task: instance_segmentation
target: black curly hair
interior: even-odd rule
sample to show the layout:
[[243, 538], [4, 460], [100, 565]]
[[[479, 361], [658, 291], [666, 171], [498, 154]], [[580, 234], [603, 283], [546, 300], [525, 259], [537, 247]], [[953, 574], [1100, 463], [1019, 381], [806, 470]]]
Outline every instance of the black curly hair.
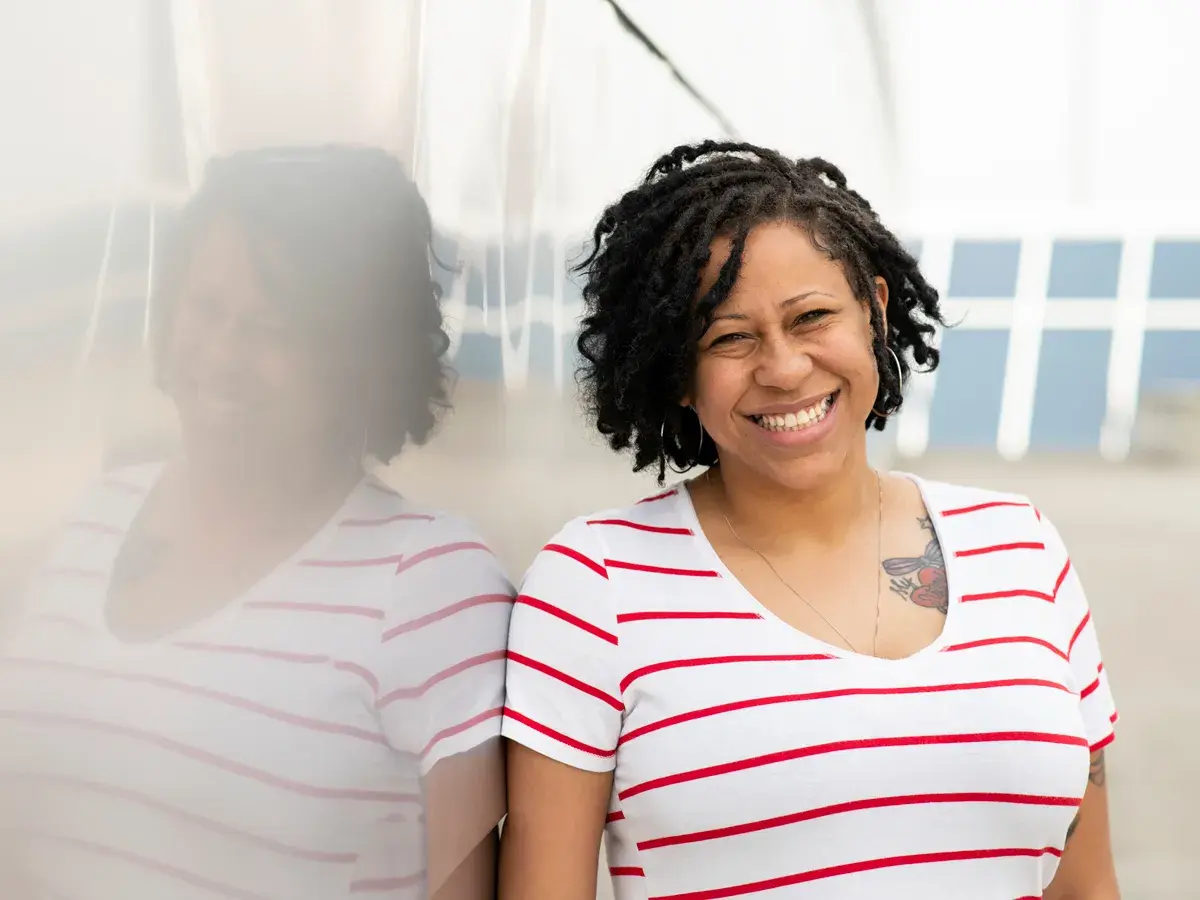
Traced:
[[[366, 451], [385, 463], [396, 456], [409, 440], [419, 444], [428, 438], [448, 403], [449, 371], [445, 359], [450, 342], [444, 329], [440, 301], [442, 292], [430, 265], [445, 266], [435, 257], [430, 210], [399, 160], [384, 151], [367, 147], [333, 146], [277, 147], [236, 153], [208, 163], [200, 189], [180, 212], [158, 270], [152, 307], [153, 345], [159, 372], [173, 310], [176, 287], [196, 238], [213, 219], [229, 215], [247, 232], [256, 256], [265, 248], [255, 245], [266, 241], [286, 257], [288, 305], [306, 332], [324, 343], [335, 370], [360, 388], [346, 402], [365, 402]], [[271, 265], [260, 265], [269, 289], [277, 286], [270, 277]]]
[[[698, 342], [738, 277], [747, 235], [756, 225], [773, 221], [792, 221], [806, 230], [816, 247], [841, 264], [856, 298], [869, 305], [880, 384], [874, 408], [864, 425], [881, 430], [902, 402], [901, 384], [910, 372], [909, 358], [926, 371], [937, 367], [939, 356], [931, 338], [943, 322], [937, 294], [921, 274], [916, 260], [881, 222], [867, 200], [847, 186], [844, 174], [820, 157], [793, 161], [777, 152], [747, 143], [707, 141], [678, 147], [654, 162], [642, 182], [605, 210], [595, 228], [590, 253], [574, 270], [583, 275], [584, 316], [577, 344], [581, 359], [578, 375], [583, 398], [596, 427], [615, 451], [633, 448], [635, 472], [657, 463], [662, 484], [668, 459], [680, 469], [717, 464], [717, 448], [705, 436], [696, 414], [679, 406], [690, 387]], [[719, 236], [730, 238], [733, 247], [713, 287], [696, 302], [702, 273], [710, 258], [712, 241]], [[874, 297], [874, 278], [884, 277], [890, 294], [885, 323]]]

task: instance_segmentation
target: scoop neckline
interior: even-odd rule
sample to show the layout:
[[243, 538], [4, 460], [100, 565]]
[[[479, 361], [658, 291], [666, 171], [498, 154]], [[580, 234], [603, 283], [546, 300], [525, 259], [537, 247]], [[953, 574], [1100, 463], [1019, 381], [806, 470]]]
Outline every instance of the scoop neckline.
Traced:
[[915, 475], [897, 470], [880, 473], [909, 479], [919, 491], [936, 538], [942, 548], [948, 588], [947, 611], [942, 630], [933, 641], [909, 655], [897, 658], [882, 657], [851, 650], [828, 642], [799, 629], [785, 621], [760, 602], [728, 567], [707, 536], [696, 510], [690, 489], [695, 477], [676, 486], [683, 512], [692, 533], [692, 539], [721, 578], [740, 599], [763, 620], [788, 633], [796, 639], [812, 645], [830, 657], [880, 667], [894, 667], [918, 664], [938, 655], [949, 644], [959, 602], [959, 593], [955, 590], [957, 566], [953, 554], [948, 548], [941, 521], [929, 499], [927, 482]]
[[105, 565], [96, 623], [106, 644], [127, 653], [141, 651], [150, 652], [193, 640], [222, 622], [236, 616], [247, 604], [267, 594], [280, 583], [294, 567], [330, 541], [356, 498], [367, 483], [377, 479], [367, 472], [350, 489], [337, 507], [320, 527], [283, 559], [244, 590], [207, 614], [178, 628], [145, 640], [129, 640], [114, 632], [109, 619], [110, 594], [117, 561], [132, 528], [158, 485], [167, 467], [166, 462], [156, 464], [139, 497], [126, 511], [121, 522], [121, 538]]

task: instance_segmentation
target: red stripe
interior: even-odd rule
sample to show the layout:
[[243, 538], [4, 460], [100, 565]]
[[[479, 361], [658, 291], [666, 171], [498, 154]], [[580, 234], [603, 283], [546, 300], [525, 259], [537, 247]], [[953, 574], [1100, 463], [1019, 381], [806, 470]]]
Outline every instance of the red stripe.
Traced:
[[378, 620], [383, 619], [385, 615], [384, 611], [379, 609], [357, 606], [344, 606], [332, 604], [305, 603], [277, 601], [255, 601], [244, 604], [245, 608], [253, 609], [321, 613], [325, 614], [357, 616]]
[[623, 519], [594, 519], [586, 521], [588, 525], [602, 525], [623, 527], [651, 533], [689, 536], [694, 533], [691, 529], [684, 527], [658, 526], [641, 523]]
[[193, 650], [250, 656], [278, 661], [311, 664], [324, 664], [330, 662], [329, 657], [313, 654], [308, 654], [270, 649], [235, 645], [224, 645], [205, 642], [180, 641], [173, 644], [177, 647]]
[[668, 660], [648, 665], [628, 673], [620, 684], [620, 689], [623, 693], [634, 681], [643, 676], [672, 669], [749, 662], [794, 662], [835, 659], [827, 654], [797, 654], [775, 655], [744, 655]]
[[396, 571], [397, 575], [423, 562], [457, 552], [476, 550], [490, 553], [489, 547], [482, 542], [474, 541], [462, 541], [449, 543], [424, 550], [402, 560], [397, 566]]
[[303, 664], [331, 665], [334, 669], [351, 673], [361, 677], [377, 693], [379, 684], [373, 673], [356, 663], [345, 661], [334, 660], [324, 656], [242, 646], [180, 641], [172, 645], [176, 647], [196, 651], [255, 657], [275, 661]]
[[750, 883], [708, 890], [653, 897], [649, 900], [717, 900], [866, 871], [904, 866], [969, 860], [1020, 857], [1040, 857], [1044, 855], [1061, 856], [1061, 851], [1051, 846], [1039, 849], [1007, 848], [980, 850], [947, 851], [899, 856], [854, 862]]
[[421, 758], [426, 757], [439, 742], [464, 732], [484, 722], [502, 715], [504, 711], [502, 707], [496, 707], [484, 711], [470, 718], [465, 721], [441, 730], [434, 735], [421, 751]]
[[433, 521], [435, 517], [428, 514], [402, 513], [385, 517], [369, 518], [348, 518], [337, 523], [341, 527], [372, 527], [385, 525], [400, 521]]
[[1057, 598], [1059, 592], [1071, 568], [1071, 562], [1068, 557], [1059, 575], [1056, 580], [1053, 592], [1053, 596]]
[[606, 823], [610, 823], [623, 820], [625, 817], [623, 811], [619, 810], [612, 812], [610, 812], [606, 818]]
[[370, 686], [372, 691], [379, 691], [379, 681], [370, 670], [361, 666], [356, 662], [332, 659], [312, 653], [293, 653], [288, 650], [273, 650], [260, 647], [240, 647], [233, 644], [207, 643], [203, 641], [176, 641], [172, 646], [187, 650], [198, 650], [203, 653], [226, 653], [236, 656], [253, 656], [258, 659], [266, 659], [278, 662], [298, 662], [305, 665], [331, 666], [342, 672], [349, 672], [358, 676]]
[[421, 884], [425, 878], [425, 872], [420, 872], [409, 876], [360, 880], [351, 883], [349, 887], [349, 893], [373, 893], [394, 891]]
[[[618, 639], [616, 635], [602, 629], [560, 608], [540, 599], [524, 594], [517, 595], [516, 602], [541, 611], [555, 617], [614, 645], [618, 645]], [[616, 621], [620, 622], [622, 618], [618, 616]]]
[[303, 560], [299, 563], [300, 566], [322, 568], [353, 568], [389, 565], [399, 565], [404, 559], [402, 555], [393, 555], [384, 557], [341, 560], [309, 559]]
[[1042, 520], [1042, 515], [1038, 509], [1034, 508], [1034, 511], [1035, 515], [1039, 522], [1043, 521]]
[[645, 873], [643, 869], [639, 867], [625, 866], [619, 866], [615, 867], [610, 867], [609, 871], [611, 876], [628, 876], [645, 877]]
[[677, 493], [677, 489], [673, 488], [658, 494], [644, 498], [638, 502], [638, 505], [657, 501], [665, 499], [675, 495]]
[[994, 508], [1007, 507], [1028, 507], [1031, 505], [1026, 502], [1004, 501], [989, 501], [965, 507], [942, 511], [939, 515], [946, 517], [965, 514]]
[[376, 704], [376, 709], [382, 709], [394, 701], [404, 699], [414, 699], [422, 696], [437, 684], [463, 672], [487, 663], [506, 659], [506, 650], [497, 650], [463, 660], [433, 675], [420, 685], [400, 688], [391, 691], [379, 699]]
[[155, 734], [126, 726], [76, 717], [26, 712], [0, 711], [0, 718], [30, 721], [45, 725], [58, 725], [84, 728], [128, 738], [157, 746], [162, 749], [252, 780], [304, 796], [320, 798], [373, 801], [392, 803], [407, 802], [418, 803], [422, 801], [419, 794], [411, 794], [350, 788], [334, 788], [311, 785], [293, 781]]
[[976, 640], [947, 646], [943, 648], [943, 652], [948, 652], [965, 650], [988, 646], [1004, 645], [1014, 643], [1027, 643], [1043, 647], [1051, 651], [1064, 660], [1068, 659], [1067, 654], [1051, 643], [1042, 639], [1026, 636], [1006, 636]]
[[318, 862], [337, 863], [351, 863], [359, 857], [355, 852], [336, 852], [308, 850], [287, 845], [265, 837], [233, 828], [221, 822], [203, 817], [187, 810], [166, 804], [155, 798], [115, 786], [66, 777], [39, 774], [16, 775], [16, 781], [36, 781], [106, 795], [151, 809], [171, 817], [185, 821], [204, 829], [286, 856]]
[[763, 617], [753, 611], [740, 611], [728, 612], [714, 611], [710, 612], [700, 611], [645, 611], [633, 613], [618, 614], [616, 618], [618, 624], [628, 622], [658, 620], [759, 620]]
[[1079, 624], [1074, 631], [1069, 642], [1067, 653], [1068, 659], [1072, 652], [1075, 644], [1080, 637], [1091, 618], [1090, 609], [1084, 616]]
[[153, 675], [119, 672], [65, 662], [12, 657], [0, 660], [0, 664], [12, 664], [59, 670], [116, 681], [153, 686], [167, 690], [211, 700], [297, 727], [328, 734], [339, 734], [379, 744], [387, 744], [385, 736], [380, 732], [345, 724], [298, 715], [264, 705], [246, 698]]
[[777, 817], [721, 828], [642, 841], [637, 842], [638, 850], [646, 850], [731, 837], [786, 826], [829, 816], [864, 810], [904, 806], [943, 803], [987, 803], [1065, 807], [1079, 807], [1081, 798], [1032, 795], [1012, 793], [962, 792], [958, 793], [933, 793], [871, 798], [834, 804]]
[[16, 834], [31, 836], [38, 840], [62, 844], [92, 853], [96, 855], [119, 860], [137, 867], [150, 870], [209, 892], [238, 900], [269, 900], [262, 895], [243, 890], [187, 871], [177, 867], [119, 849], [102, 845], [94, 842], [66, 836], [43, 833], [23, 829]]
[[106, 523], [91, 521], [74, 521], [67, 523], [63, 526], [64, 530], [76, 530], [115, 536], [119, 536], [123, 534], [124, 530], [118, 527]]
[[955, 557], [968, 557], [993, 553], [1017, 550], [1046, 550], [1043, 542], [1013, 542], [1011, 543], [988, 546], [955, 551]]
[[656, 574], [693, 577], [720, 577], [718, 572], [710, 570], [688, 569], [655, 566], [651, 565], [619, 560], [605, 559], [604, 563], [606, 567]]
[[377, 695], [379, 688], [379, 683], [377, 678], [374, 673], [362, 666], [356, 663], [345, 661], [335, 661], [331, 663], [336, 670], [344, 671], [356, 675], [364, 680], [371, 688], [373, 693]]
[[965, 602], [1022, 597], [1028, 597], [1053, 603], [1055, 599], [1053, 595], [1030, 589], [1016, 589], [1012, 590], [963, 595], [960, 601]]
[[822, 691], [755, 698], [722, 704], [678, 714], [637, 728], [623, 734], [620, 739], [620, 744], [670, 726], [735, 711], [778, 704], [854, 696], [894, 696], [1009, 687], [1044, 687], [1072, 693], [1066, 686], [1049, 680], [1020, 678], [978, 682], [922, 686], [830, 689]]
[[470, 597], [418, 618], [397, 625], [383, 633], [382, 641], [386, 642], [400, 635], [414, 631], [467, 609], [492, 603], [513, 603], [513, 598], [511, 594], [503, 593], [490, 593]]
[[567, 546], [559, 544], [548, 544], [543, 548], [543, 552], [556, 552], [583, 564], [604, 578], [608, 577], [606, 569], [602, 566], [581, 553]]
[[1015, 732], [915, 735], [838, 741], [791, 749], [660, 777], [630, 787], [617, 795], [621, 800], [653, 790], [674, 785], [824, 754], [854, 750], [893, 747], [1010, 742], [1030, 742], [1086, 746], [1086, 740], [1075, 736], [1036, 732]]
[[1100, 685], [1100, 679], [1098, 676], [1094, 681], [1081, 690], [1080, 695], [1080, 700], [1084, 700], [1098, 689]]
[[547, 675], [582, 692], [601, 700], [611, 707], [620, 712], [624, 712], [624, 703], [600, 689], [579, 680], [557, 669], [519, 653], [509, 650], [508, 655], [509, 660], [528, 667]]
[[1115, 710], [1109, 717], [1110, 724], [1114, 724], [1118, 721], [1119, 717], [1119, 713]]
[[509, 707], [505, 707], [504, 712], [505, 718], [522, 724], [565, 745], [589, 754], [604, 758], [615, 756], [615, 750], [606, 750], [588, 745], [557, 731], [530, 718]]
[[1089, 748], [1090, 752], [1094, 754], [1106, 748], [1115, 738], [1115, 733], [1110, 733], [1108, 736], [1093, 744]]

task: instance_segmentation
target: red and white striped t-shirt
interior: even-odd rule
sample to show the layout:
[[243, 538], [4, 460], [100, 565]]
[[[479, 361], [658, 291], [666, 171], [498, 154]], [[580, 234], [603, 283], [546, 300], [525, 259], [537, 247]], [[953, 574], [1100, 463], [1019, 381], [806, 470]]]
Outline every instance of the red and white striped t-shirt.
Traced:
[[65, 528], [55, 556], [33, 585], [30, 607], [0, 654], [0, 842], [36, 896], [80, 900], [325, 900], [352, 896], [391, 898], [423, 895], [425, 874], [424, 778], [439, 761], [498, 737], [503, 696], [504, 652], [513, 591], [496, 559], [462, 521], [415, 507], [380, 483], [368, 478], [352, 492], [339, 512], [290, 560], [237, 600], [206, 619], [158, 641], [126, 644], [110, 634], [103, 615], [107, 588], [117, 550], [160, 469], [155, 465], [107, 477]]
[[570, 523], [542, 550], [528, 572], [511, 618], [504, 735], [549, 757], [586, 771], [615, 771], [606, 842], [618, 900], [752, 898], [1024, 898], [1040, 896], [1055, 872], [1068, 829], [1088, 782], [1089, 754], [1111, 741], [1116, 716], [1085, 596], [1056, 530], [1024, 498], [918, 480], [946, 559], [951, 600], [943, 633], [931, 646], [903, 660], [877, 659], [840, 650], [771, 618], [733, 577], [704, 537], [685, 488]]

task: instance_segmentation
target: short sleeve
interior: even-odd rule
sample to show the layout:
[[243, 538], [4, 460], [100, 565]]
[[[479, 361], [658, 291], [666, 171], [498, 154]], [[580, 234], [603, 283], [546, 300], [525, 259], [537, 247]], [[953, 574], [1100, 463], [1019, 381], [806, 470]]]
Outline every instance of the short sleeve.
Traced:
[[609, 588], [603, 544], [583, 519], [568, 524], [536, 557], [524, 579], [510, 622], [506, 706], [503, 729], [504, 736], [552, 759], [582, 770], [605, 772], [613, 770], [624, 709], [620, 694], [615, 611]]
[[385, 621], [373, 673], [378, 680], [377, 707], [387, 739], [395, 748], [419, 756], [422, 775], [444, 758], [471, 750], [499, 737], [504, 695], [505, 649], [514, 590], [495, 555], [464, 522], [453, 517], [439, 516], [415, 526], [413, 539], [407, 541], [393, 579], [393, 603]]
[[1055, 583], [1055, 601], [1065, 618], [1064, 628], [1068, 637], [1067, 652], [1075, 686], [1080, 695], [1080, 707], [1090, 748], [1093, 753], [1102, 749], [1114, 739], [1118, 715], [1101, 654], [1096, 625], [1080, 579], [1058, 531], [1048, 519], [1042, 517], [1046, 549], [1054, 569]]

